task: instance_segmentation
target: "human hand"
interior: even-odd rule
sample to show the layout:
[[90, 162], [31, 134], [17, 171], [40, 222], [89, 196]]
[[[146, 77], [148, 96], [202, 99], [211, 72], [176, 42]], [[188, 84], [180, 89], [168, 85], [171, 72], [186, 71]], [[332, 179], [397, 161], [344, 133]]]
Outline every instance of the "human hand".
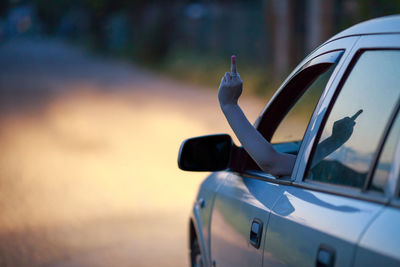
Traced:
[[354, 114], [350, 119], [350, 117], [346, 117], [340, 120], [336, 121], [333, 125], [332, 133], [332, 137], [334, 138], [343, 144], [345, 142], [350, 138], [353, 132], [354, 127], [355, 123], [355, 119], [364, 111], [361, 109], [359, 111]]
[[346, 117], [342, 119], [334, 122], [332, 132], [332, 138], [343, 144], [345, 142], [351, 137], [355, 123], [351, 118], [347, 117]]
[[223, 76], [219, 87], [218, 96], [220, 103], [221, 106], [232, 104], [237, 104], [238, 99], [240, 96], [242, 92], [242, 81], [239, 74], [237, 73], [236, 66], [236, 56], [232, 56], [231, 59], [231, 72], [226, 72], [224, 76]]

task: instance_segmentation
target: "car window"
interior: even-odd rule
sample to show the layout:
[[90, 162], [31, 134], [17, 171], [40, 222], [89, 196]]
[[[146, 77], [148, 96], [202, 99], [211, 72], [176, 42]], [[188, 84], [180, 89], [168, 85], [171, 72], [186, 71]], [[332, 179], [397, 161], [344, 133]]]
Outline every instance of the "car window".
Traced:
[[375, 191], [382, 192], [383, 194], [386, 185], [387, 179], [388, 179], [395, 151], [397, 146], [398, 138], [400, 134], [400, 118], [398, 115], [391, 129], [383, 147], [377, 163], [370, 187], [369, 189]]
[[309, 121], [314, 110], [322, 93], [325, 88], [328, 81], [336, 65], [337, 64], [333, 64], [328, 68], [314, 80], [305, 92], [296, 103], [293, 107], [288, 113], [279, 125], [271, 140], [271, 144], [280, 143], [298, 141], [302, 140]]
[[[255, 124], [257, 129], [267, 141], [271, 142], [276, 150], [282, 153], [288, 153], [297, 155], [299, 149], [306, 129], [316, 105], [327, 84], [328, 81], [345, 50], [337, 50], [316, 56], [301, 66], [297, 71], [274, 96], [274, 97], [267, 105], [262, 115]], [[248, 156], [246, 159], [243, 169], [254, 170], [259, 170], [258, 165]]]
[[366, 51], [361, 54], [343, 85], [323, 128], [318, 144], [314, 150], [306, 179], [329, 183], [361, 188], [364, 184], [368, 172], [381, 138], [399, 97], [400, 76], [398, 72], [400, 68], [400, 52], [392, 50], [384, 51]]

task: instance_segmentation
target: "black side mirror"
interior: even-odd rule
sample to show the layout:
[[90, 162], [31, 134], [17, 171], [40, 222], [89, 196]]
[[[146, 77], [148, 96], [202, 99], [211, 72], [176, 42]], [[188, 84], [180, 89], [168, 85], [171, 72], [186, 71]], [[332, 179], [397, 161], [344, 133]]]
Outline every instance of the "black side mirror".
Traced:
[[222, 134], [218, 135], [212, 135], [193, 138], [188, 139], [183, 142], [180, 148], [178, 159], [178, 165], [180, 169], [188, 171], [217, 171], [226, 169], [229, 165], [231, 156], [231, 152], [233, 144], [231, 137], [226, 134]]

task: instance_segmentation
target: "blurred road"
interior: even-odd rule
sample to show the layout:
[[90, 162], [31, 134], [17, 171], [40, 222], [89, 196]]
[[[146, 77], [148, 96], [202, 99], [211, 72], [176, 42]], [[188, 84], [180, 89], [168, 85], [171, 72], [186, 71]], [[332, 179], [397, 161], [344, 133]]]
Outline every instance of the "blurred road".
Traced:
[[[189, 173], [178, 170], [176, 161], [178, 149], [182, 140], [189, 137], [213, 133], [231, 132], [218, 107], [216, 91], [176, 82], [125, 63], [92, 55], [81, 49], [71, 47], [60, 41], [39, 39], [19, 39], [0, 44], [0, 211], [0, 266], [188, 266], [187, 230], [188, 216], [199, 184], [207, 173]], [[264, 104], [253, 99], [242, 99], [241, 104], [253, 122]]]

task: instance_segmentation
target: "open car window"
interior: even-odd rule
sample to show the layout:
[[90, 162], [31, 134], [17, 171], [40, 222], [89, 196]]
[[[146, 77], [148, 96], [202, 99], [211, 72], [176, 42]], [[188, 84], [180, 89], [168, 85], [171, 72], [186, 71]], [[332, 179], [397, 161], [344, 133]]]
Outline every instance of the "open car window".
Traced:
[[309, 121], [321, 95], [329, 80], [336, 64], [332, 64], [331, 66], [326, 69], [326, 71], [316, 77], [314, 81], [312, 81], [301, 97], [298, 100], [281, 122], [272, 137], [271, 142], [272, 144], [281, 143], [294, 142], [302, 140]]
[[302, 66], [274, 97], [267, 106], [264, 115], [257, 126], [261, 134], [277, 148], [281, 152], [285, 152], [297, 154], [302, 139], [313, 112], [334, 70], [344, 51], [340, 50], [323, 54], [312, 59]]
[[[257, 129], [263, 136], [267, 140], [272, 143], [275, 149], [280, 152], [293, 154], [297, 155], [299, 149], [305, 132], [314, 110], [319, 100], [331, 77], [333, 72], [345, 50], [337, 50], [317, 56], [310, 60], [301, 67], [289, 78], [285, 82], [269, 102], [265, 108], [263, 113], [255, 125]], [[243, 165], [245, 170], [260, 170], [257, 165], [248, 155], [245, 166]]]

